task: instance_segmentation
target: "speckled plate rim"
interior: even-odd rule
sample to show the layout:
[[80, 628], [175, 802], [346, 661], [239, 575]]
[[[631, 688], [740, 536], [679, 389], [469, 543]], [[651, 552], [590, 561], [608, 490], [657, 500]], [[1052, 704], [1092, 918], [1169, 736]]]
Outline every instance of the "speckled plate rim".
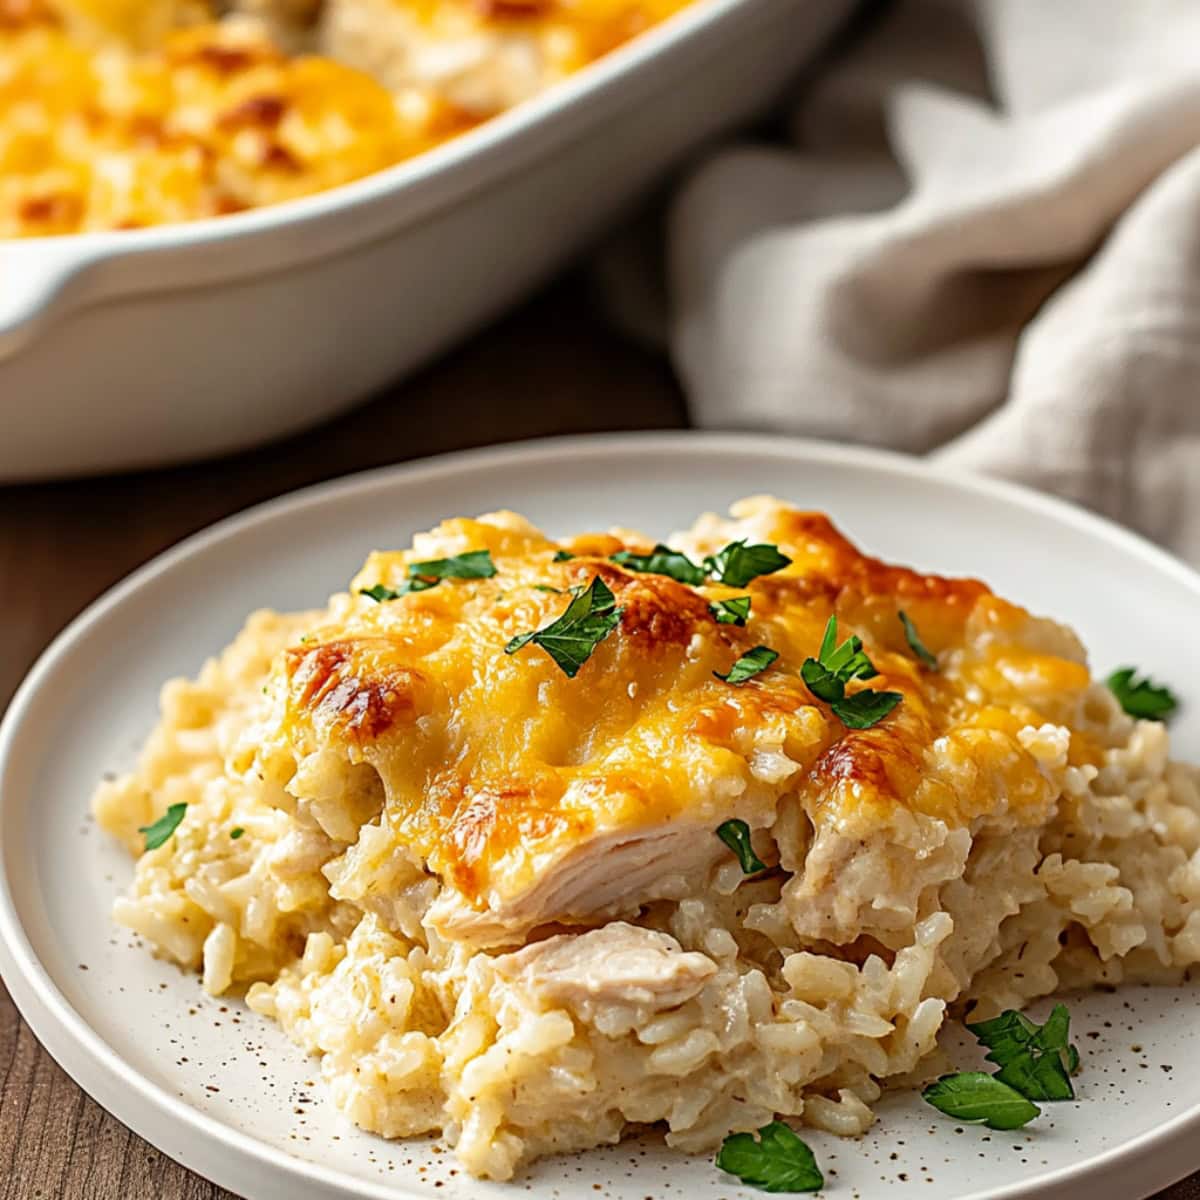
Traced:
[[[67, 1000], [37, 956], [22, 925], [4, 857], [5, 825], [15, 804], [11, 797], [33, 704], [100, 623], [150, 582], [250, 531], [356, 494], [389, 489], [399, 480], [415, 485], [482, 468], [513, 467], [536, 469], [539, 463], [688, 454], [693, 450], [785, 458], [799, 466], [815, 460], [887, 478], [934, 478], [947, 486], [1010, 505], [1109, 544], [1130, 559], [1187, 587], [1200, 603], [1200, 575], [1143, 538], [1068, 503], [1010, 483], [971, 476], [894, 453], [765, 435], [683, 432], [554, 438], [456, 453], [366, 472], [291, 493], [219, 522], [167, 550], [108, 591], [69, 624], [40, 657], [16, 693], [0, 727], [0, 973], [22, 1015], [49, 1053], [86, 1092], [127, 1126], [181, 1164], [229, 1190], [261, 1200], [295, 1200], [296, 1195], [332, 1200], [392, 1200], [412, 1193], [400, 1182], [372, 1183], [296, 1158], [196, 1109], [144, 1077], [109, 1046]], [[1199, 1101], [1153, 1130], [1075, 1166], [1055, 1169], [1033, 1179], [972, 1193], [970, 1200], [1004, 1200], [1054, 1196], [1066, 1200], [1147, 1196], [1200, 1167], [1200, 1151], [1188, 1143], [1200, 1130]]]

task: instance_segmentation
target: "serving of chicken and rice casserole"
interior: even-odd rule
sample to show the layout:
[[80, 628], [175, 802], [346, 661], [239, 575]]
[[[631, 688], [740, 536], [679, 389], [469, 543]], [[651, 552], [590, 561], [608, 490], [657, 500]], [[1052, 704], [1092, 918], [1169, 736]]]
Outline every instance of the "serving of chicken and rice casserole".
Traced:
[[965, 1011], [985, 1017], [1062, 989], [1132, 979], [1171, 982], [1200, 957], [1200, 771], [1170, 760], [1164, 725], [1130, 718], [1090, 669], [1071, 630], [1000, 599], [980, 582], [923, 575], [862, 555], [822, 516], [755, 497], [661, 545], [629, 530], [553, 541], [512, 512], [447, 521], [400, 553], [376, 553], [324, 610], [287, 615], [261, 611], [196, 680], [168, 683], [158, 724], [133, 774], [101, 786], [94, 803], [101, 824], [141, 857], [114, 915], [218, 994], [239, 993], [319, 1060], [333, 1101], [360, 1126], [391, 1138], [437, 1132], [476, 1175], [507, 1179], [533, 1158], [605, 1144], [653, 1124], [681, 1151], [705, 1151], [777, 1117], [849, 1136], [864, 1131], [888, 1081], [919, 1082], [944, 1023]]

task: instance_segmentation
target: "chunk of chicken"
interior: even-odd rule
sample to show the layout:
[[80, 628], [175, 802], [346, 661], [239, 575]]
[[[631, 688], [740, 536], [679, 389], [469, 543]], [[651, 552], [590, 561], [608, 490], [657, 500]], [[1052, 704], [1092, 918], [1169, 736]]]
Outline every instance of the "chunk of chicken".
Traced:
[[473, 907], [458, 890], [445, 889], [426, 915], [426, 924], [448, 939], [487, 947], [521, 941], [532, 928], [551, 921], [563, 924], [590, 923], [612, 917], [633, 915], [643, 905], [657, 899], [676, 898], [688, 892], [689, 882], [728, 852], [707, 823], [678, 822], [634, 832], [622, 831], [596, 837], [573, 848], [545, 867], [532, 887], [508, 899], [493, 899], [488, 908]]
[[683, 951], [678, 942], [668, 934], [618, 921], [584, 933], [556, 935], [494, 960], [495, 974], [546, 1004], [570, 1007], [586, 1019], [596, 1007], [635, 1007], [653, 1012], [677, 1007], [696, 995], [717, 970], [716, 964], [704, 954]]

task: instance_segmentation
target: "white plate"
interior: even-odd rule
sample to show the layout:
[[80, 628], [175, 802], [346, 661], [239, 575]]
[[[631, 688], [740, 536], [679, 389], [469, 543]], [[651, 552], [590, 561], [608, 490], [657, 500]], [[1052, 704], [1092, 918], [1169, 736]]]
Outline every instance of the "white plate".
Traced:
[[[684, 434], [562, 440], [460, 455], [357, 477], [274, 502], [196, 536], [144, 568], [89, 609], [47, 651], [19, 692], [0, 732], [0, 969], [25, 1019], [68, 1072], [117, 1117], [180, 1162], [254, 1199], [553, 1196], [571, 1200], [706, 1200], [753, 1195], [710, 1165], [643, 1143], [540, 1164], [514, 1185], [483, 1185], [455, 1171], [454, 1159], [429, 1142], [388, 1143], [356, 1131], [334, 1112], [318, 1083], [318, 1069], [266, 1022], [239, 1005], [204, 999], [197, 980], [155, 960], [107, 920], [110, 901], [131, 875], [131, 863], [89, 821], [88, 797], [101, 772], [126, 766], [154, 719], [159, 685], [227, 643], [252, 608], [316, 606], [345, 582], [371, 548], [399, 546], [444, 516], [513, 506], [556, 533], [626, 523], [661, 535], [744, 494], [767, 491], [828, 512], [870, 551], [927, 569], [978, 574], [1009, 596], [1076, 625], [1100, 670], [1133, 662], [1181, 688], [1187, 706], [1173, 730], [1178, 754], [1194, 759], [1200, 754], [1200, 640], [1188, 634], [1200, 609], [1200, 577], [1136, 537], [1066, 505], [999, 483], [959, 478], [893, 456], [764, 437]], [[957, 1127], [910, 1095], [888, 1098], [870, 1135], [857, 1142], [807, 1134], [830, 1177], [829, 1196], [960, 1200], [1037, 1195], [1119, 1200], [1146, 1195], [1200, 1166], [1200, 1073], [1194, 1069], [1200, 1041], [1194, 990], [1134, 988], [1074, 1002], [1076, 1035], [1085, 1056], [1079, 1103], [1052, 1106], [1037, 1124], [1011, 1135]]]

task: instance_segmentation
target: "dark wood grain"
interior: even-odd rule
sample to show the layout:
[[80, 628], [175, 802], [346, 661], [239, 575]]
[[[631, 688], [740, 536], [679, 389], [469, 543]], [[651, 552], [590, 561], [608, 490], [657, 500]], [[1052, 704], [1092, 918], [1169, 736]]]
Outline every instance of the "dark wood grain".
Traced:
[[[21, 677], [54, 634], [101, 592], [153, 555], [214, 520], [291, 489], [357, 470], [464, 447], [551, 434], [681, 426], [686, 418], [682, 397], [664, 361], [623, 341], [594, 315], [583, 285], [577, 280], [560, 284], [418, 377], [332, 424], [270, 448], [217, 462], [114, 478], [0, 489], [0, 709], [6, 706]], [[228, 1193], [185, 1170], [132, 1134], [82, 1093], [40, 1047], [0, 984], [0, 1200], [233, 1200]], [[1163, 1193], [1161, 1200], [1200, 1200], [1200, 1184], [1195, 1179]]]

